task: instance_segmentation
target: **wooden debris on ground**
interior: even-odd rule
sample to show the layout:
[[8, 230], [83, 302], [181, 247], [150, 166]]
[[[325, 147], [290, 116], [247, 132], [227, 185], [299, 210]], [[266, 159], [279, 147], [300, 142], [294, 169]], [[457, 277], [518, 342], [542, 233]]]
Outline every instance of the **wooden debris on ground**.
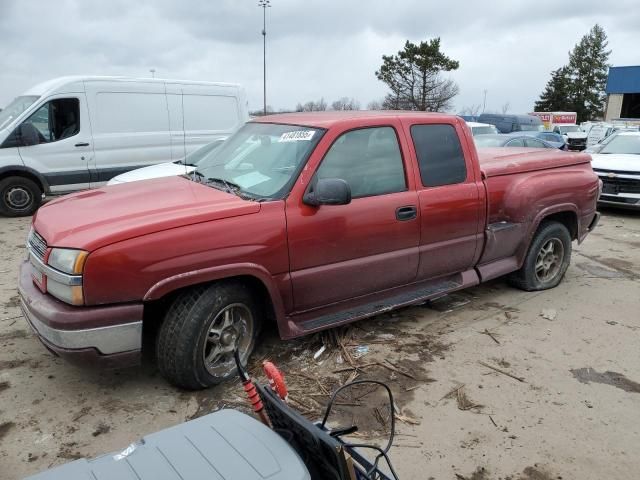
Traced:
[[526, 383], [525, 379], [522, 377], [517, 376], [513, 374], [499, 368], [486, 363], [482, 361], [478, 361], [479, 364], [500, 373], [516, 380], [523, 383]]

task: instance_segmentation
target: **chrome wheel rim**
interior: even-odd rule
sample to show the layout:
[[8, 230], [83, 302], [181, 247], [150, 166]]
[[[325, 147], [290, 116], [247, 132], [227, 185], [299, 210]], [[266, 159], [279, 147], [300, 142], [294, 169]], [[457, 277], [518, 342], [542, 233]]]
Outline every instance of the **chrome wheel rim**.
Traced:
[[5, 203], [13, 209], [18, 210], [22, 210], [28, 207], [32, 200], [31, 193], [26, 189], [22, 187], [18, 186], [14, 186], [7, 189], [4, 196], [5, 198]]
[[545, 283], [554, 279], [558, 274], [560, 272], [564, 256], [564, 247], [562, 242], [557, 238], [553, 238], [546, 241], [541, 248], [536, 258], [535, 269], [536, 276], [539, 281]]
[[209, 374], [216, 377], [223, 377], [231, 372], [235, 368], [234, 351], [238, 348], [242, 363], [246, 363], [254, 334], [254, 320], [250, 310], [247, 306], [241, 303], [235, 303], [227, 306], [218, 313], [209, 324], [206, 330], [206, 338], [203, 346], [202, 355], [204, 365]]

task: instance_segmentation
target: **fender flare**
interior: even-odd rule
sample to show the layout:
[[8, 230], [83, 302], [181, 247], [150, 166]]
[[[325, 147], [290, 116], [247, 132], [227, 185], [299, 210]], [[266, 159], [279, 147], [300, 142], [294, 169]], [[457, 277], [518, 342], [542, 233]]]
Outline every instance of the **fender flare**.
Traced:
[[270, 298], [279, 328], [282, 328], [286, 324], [285, 317], [286, 317], [282, 298], [272, 276], [267, 269], [260, 265], [252, 263], [239, 263], [205, 268], [182, 273], [168, 277], [151, 286], [143, 298], [145, 302], [159, 299], [167, 294], [179, 289], [194, 285], [232, 277], [245, 276], [254, 277], [263, 284]]
[[576, 216], [577, 226], [577, 232], [580, 232], [580, 217], [578, 207], [572, 203], [562, 203], [545, 208], [537, 212], [534, 218], [529, 225], [522, 248], [517, 254], [519, 268], [521, 267], [533, 239], [535, 233], [544, 219], [545, 218], [553, 214], [569, 212]]
[[13, 172], [22, 173], [26, 173], [31, 176], [35, 177], [42, 187], [44, 193], [48, 193], [50, 189], [49, 185], [44, 176], [37, 171], [29, 167], [22, 165], [10, 165], [8, 166], [0, 167], [0, 177], [8, 176]]

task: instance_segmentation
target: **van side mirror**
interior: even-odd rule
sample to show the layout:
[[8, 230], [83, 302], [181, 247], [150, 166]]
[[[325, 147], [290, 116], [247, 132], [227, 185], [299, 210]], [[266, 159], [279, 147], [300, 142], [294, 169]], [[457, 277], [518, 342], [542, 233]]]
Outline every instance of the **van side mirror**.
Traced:
[[351, 203], [351, 190], [349, 185], [345, 180], [336, 178], [319, 179], [314, 182], [305, 194], [303, 198], [303, 203], [311, 206], [330, 205], [343, 205]]
[[24, 147], [29, 146], [36, 145], [40, 143], [39, 136], [37, 129], [28, 121], [18, 126], [15, 131], [16, 135], [16, 139], [18, 143], [18, 146], [22, 146]]

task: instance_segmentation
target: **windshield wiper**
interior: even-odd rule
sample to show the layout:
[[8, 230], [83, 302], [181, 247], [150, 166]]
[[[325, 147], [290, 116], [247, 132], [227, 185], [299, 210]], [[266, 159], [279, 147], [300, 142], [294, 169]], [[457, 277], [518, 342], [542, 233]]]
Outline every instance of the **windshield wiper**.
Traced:
[[191, 163], [185, 162], [181, 160], [178, 160], [173, 162], [174, 164], [187, 166], [192, 167], [197, 167], [197, 165], [193, 163]]
[[227, 192], [236, 194], [241, 191], [241, 187], [233, 182], [230, 182], [222, 178], [210, 177], [206, 179], [206, 183], [213, 183], [222, 184]]

